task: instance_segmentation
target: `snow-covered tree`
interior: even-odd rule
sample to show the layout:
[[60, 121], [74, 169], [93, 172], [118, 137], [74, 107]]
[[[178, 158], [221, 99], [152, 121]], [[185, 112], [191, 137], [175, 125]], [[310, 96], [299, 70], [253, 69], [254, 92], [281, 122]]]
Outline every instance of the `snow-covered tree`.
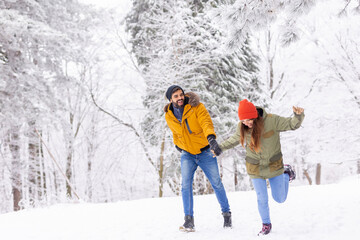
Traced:
[[[38, 201], [42, 201], [52, 195], [48, 190], [55, 184], [54, 189], [62, 188], [64, 181], [63, 177], [49, 176], [55, 173], [45, 169], [43, 147], [36, 132], [36, 128], [44, 138], [59, 134], [54, 129], [63, 127], [64, 132], [71, 128], [71, 109], [78, 111], [82, 103], [78, 102], [71, 107], [72, 99], [77, 99], [75, 93], [81, 93], [82, 86], [81, 78], [70, 74], [69, 65], [78, 66], [87, 64], [84, 51], [88, 38], [88, 29], [95, 19], [91, 10], [75, 1], [56, 1], [52, 2], [44, 1], [9, 1], [0, 2], [0, 18], [2, 23], [0, 37], [1, 60], [0, 64], [1, 74], [1, 92], [0, 96], [2, 131], [1, 139], [6, 144], [3, 151], [11, 157], [11, 165], [9, 169], [12, 181], [13, 208], [18, 211], [20, 200], [23, 207]], [[69, 174], [74, 169], [70, 165]], [[61, 123], [68, 122], [66, 126]], [[84, 118], [84, 114], [78, 118]], [[51, 183], [50, 179], [56, 181]], [[81, 97], [84, 99], [84, 92]]]
[[[157, 1], [153, 2], [135, 1], [133, 9], [129, 15], [127, 25], [132, 37], [133, 51], [143, 72], [147, 87], [147, 95], [144, 101], [144, 105], [149, 111], [145, 118], [143, 126], [146, 135], [153, 146], [158, 147], [165, 141], [166, 148], [161, 148], [160, 158], [165, 155], [165, 176], [168, 171], [171, 178], [179, 169], [178, 155], [171, 141], [172, 137], [165, 125], [163, 114], [163, 106], [167, 103], [164, 99], [164, 94], [168, 86], [175, 84], [182, 86], [186, 92], [193, 91], [198, 94], [212, 116], [218, 135], [229, 134], [230, 130], [235, 128], [237, 123], [237, 109], [238, 101], [245, 97], [258, 103], [264, 103], [261, 94], [261, 85], [257, 78], [257, 58], [251, 51], [248, 42], [242, 45], [232, 54], [225, 54], [219, 44], [224, 36], [222, 31], [211, 19], [207, 12], [217, 6], [215, 2], [199, 1], [195, 2], [183, 1]], [[199, 188], [209, 188], [204, 185]]]
[[[21, 180], [24, 176], [27, 167], [20, 154], [22, 127], [29, 126], [39, 118], [43, 117], [50, 112], [52, 108], [59, 108], [60, 99], [58, 99], [51, 88], [50, 71], [57, 64], [52, 61], [52, 53], [46, 50], [49, 45], [58, 46], [58, 41], [66, 41], [66, 37], [46, 24], [38, 20], [41, 16], [41, 9], [37, 8], [33, 8], [34, 12], [27, 11], [26, 6], [16, 4], [12, 1], [3, 1], [1, 5], [0, 17], [2, 23], [2, 30], [0, 35], [1, 41], [1, 49], [3, 62], [0, 67], [1, 69], [2, 92], [1, 97], [2, 128], [5, 129], [2, 139], [8, 139], [8, 145], [12, 155], [12, 166], [11, 170], [14, 200], [14, 209], [20, 209], [19, 202], [21, 198]], [[29, 1], [26, 3], [37, 5], [37, 3]], [[16, 7], [24, 7], [25, 11]], [[36, 161], [33, 157], [32, 160]]]
[[[260, 68], [266, 81], [266, 87], [270, 94], [270, 110], [285, 116], [291, 114], [291, 105], [297, 104], [305, 107], [306, 117], [301, 131], [283, 134], [285, 160], [295, 165], [298, 175], [303, 182], [316, 183], [317, 175], [321, 174], [321, 182], [335, 181], [343, 176], [356, 171], [357, 153], [358, 144], [352, 140], [358, 138], [355, 133], [346, 131], [354, 128], [355, 121], [350, 121], [346, 128], [340, 133], [335, 130], [340, 128], [341, 120], [337, 120], [336, 113], [342, 109], [353, 109], [347, 114], [349, 119], [354, 119], [354, 115], [358, 111], [356, 97], [356, 71], [351, 62], [356, 62], [354, 56], [348, 55], [350, 52], [355, 53], [355, 40], [358, 34], [356, 25], [359, 19], [356, 9], [358, 8], [359, 3], [355, 1], [348, 1], [344, 9], [344, 2], [334, 1], [320, 1], [306, 14], [298, 17], [296, 25], [299, 33], [298, 41], [284, 47], [281, 43], [281, 39], [283, 31], [283, 19], [279, 18], [275, 21], [269, 22], [267, 26], [256, 30], [256, 38], [262, 39], [258, 43], [261, 54]], [[313, 141], [306, 139], [309, 135], [313, 136]], [[346, 152], [346, 157], [340, 153]], [[286, 15], [284, 11], [280, 16]], [[331, 89], [337, 89], [334, 93]], [[338, 161], [334, 159], [345, 159]]]
[[281, 38], [282, 45], [287, 45], [290, 43], [299, 39], [299, 30], [296, 23], [298, 17], [309, 12], [311, 8], [315, 5], [316, 0], [298, 0], [294, 1], [288, 0], [263, 1], [241, 0], [235, 0], [225, 1], [225, 3], [215, 13], [216, 17], [223, 22], [222, 26], [227, 29], [228, 37], [225, 42], [231, 49], [246, 41], [248, 35], [255, 31], [266, 27], [271, 22], [278, 18], [282, 13], [283, 19], [283, 24]]
[[[337, 165], [341, 165], [344, 170], [348, 169], [350, 173], [360, 173], [359, 147], [358, 140], [360, 136], [358, 132], [353, 130], [358, 127], [358, 115], [360, 111], [360, 87], [360, 79], [359, 44], [357, 40], [360, 35], [359, 26], [360, 20], [359, 9], [360, 3], [357, 1], [348, 1], [345, 6], [335, 1], [321, 4], [330, 4], [329, 14], [312, 25], [307, 24], [302, 28], [306, 35], [306, 40], [310, 42], [312, 47], [316, 46], [319, 56], [316, 62], [319, 67], [319, 74], [313, 82], [308, 98], [314, 98], [316, 94], [322, 95], [323, 88], [337, 89], [338, 93], [344, 94], [334, 94], [332, 98], [334, 102], [328, 107], [334, 109], [325, 114], [324, 119], [315, 119], [319, 123], [319, 143], [322, 147], [334, 152], [331, 156], [336, 156], [338, 152], [343, 153], [340, 160], [334, 160], [330, 163], [323, 159], [311, 164], [321, 164], [323, 169], [328, 172], [322, 173], [325, 180], [331, 179], [336, 174], [330, 174], [329, 169]], [[344, 121], [335, 114], [342, 109], [349, 109], [346, 119], [346, 127], [340, 134], [335, 131], [324, 134], [324, 128], [330, 127], [335, 129], [342, 128]], [[311, 17], [321, 15], [320, 10], [316, 10], [319, 12], [314, 12]], [[315, 153], [321, 155], [317, 149], [313, 149], [311, 155]], [[335, 138], [338, 139], [337, 142], [328, 141]], [[336, 176], [340, 176], [345, 173], [337, 173]]]

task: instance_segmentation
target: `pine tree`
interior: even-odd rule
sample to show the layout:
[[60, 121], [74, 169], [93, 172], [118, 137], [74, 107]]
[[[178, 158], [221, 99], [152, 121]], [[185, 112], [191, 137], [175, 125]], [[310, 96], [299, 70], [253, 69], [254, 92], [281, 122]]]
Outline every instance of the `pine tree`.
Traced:
[[147, 94], [144, 101], [144, 105], [149, 111], [145, 118], [143, 126], [144, 132], [152, 146], [159, 146], [165, 138], [166, 144], [163, 154], [170, 166], [164, 171], [174, 173], [174, 168], [179, 170], [179, 164], [172, 141], [172, 137], [165, 125], [163, 113], [164, 100], [164, 94], [168, 86], [175, 84], [182, 86], [186, 92], [193, 91], [198, 94], [210, 113], [219, 136], [227, 134], [236, 127], [238, 121], [237, 108], [239, 100], [245, 98], [262, 104], [261, 89], [257, 74], [257, 57], [252, 53], [248, 41], [231, 54], [224, 54], [219, 44], [224, 36], [222, 30], [216, 26], [207, 12], [217, 6], [215, 1], [163, 1], [151, 2], [135, 1], [133, 9], [128, 18], [128, 30], [133, 37], [133, 51], [143, 72], [147, 87]]

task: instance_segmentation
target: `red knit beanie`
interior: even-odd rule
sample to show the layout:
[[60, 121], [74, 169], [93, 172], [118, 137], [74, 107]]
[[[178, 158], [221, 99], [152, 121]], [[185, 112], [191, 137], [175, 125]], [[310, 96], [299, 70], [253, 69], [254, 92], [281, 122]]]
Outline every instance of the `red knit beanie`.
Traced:
[[250, 119], [254, 119], [258, 117], [258, 113], [256, 107], [250, 102], [246, 99], [245, 99], [239, 102], [238, 114], [240, 120]]

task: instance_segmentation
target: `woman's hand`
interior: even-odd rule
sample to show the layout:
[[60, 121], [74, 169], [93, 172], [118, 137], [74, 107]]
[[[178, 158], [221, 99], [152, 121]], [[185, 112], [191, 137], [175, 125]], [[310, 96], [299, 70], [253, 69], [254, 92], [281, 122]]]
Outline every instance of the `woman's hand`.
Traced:
[[303, 113], [304, 111], [304, 109], [302, 108], [293, 106], [293, 110], [295, 114], [299, 115]]

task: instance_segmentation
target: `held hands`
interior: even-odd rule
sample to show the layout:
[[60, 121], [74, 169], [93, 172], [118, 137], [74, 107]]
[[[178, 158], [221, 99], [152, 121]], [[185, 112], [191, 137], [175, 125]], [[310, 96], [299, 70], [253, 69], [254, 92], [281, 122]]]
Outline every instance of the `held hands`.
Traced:
[[304, 111], [304, 109], [302, 108], [293, 106], [293, 110], [296, 115], [301, 115]]
[[222, 151], [217, 142], [214, 135], [210, 135], [206, 138], [208, 138], [208, 140], [210, 147], [211, 151], [214, 155], [215, 156], [219, 156], [222, 152]]

